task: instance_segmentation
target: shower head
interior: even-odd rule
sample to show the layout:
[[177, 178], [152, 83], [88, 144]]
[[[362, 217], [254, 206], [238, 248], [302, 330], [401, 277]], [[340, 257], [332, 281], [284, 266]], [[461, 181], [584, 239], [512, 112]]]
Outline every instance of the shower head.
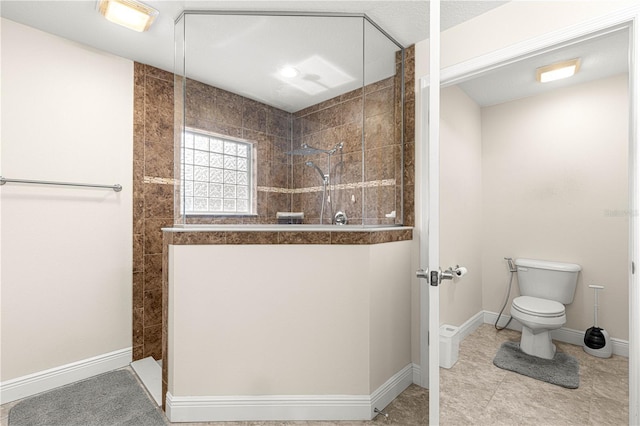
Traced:
[[332, 149], [328, 150], [321, 149], [312, 147], [306, 144], [302, 144], [300, 148], [289, 151], [285, 153], [289, 155], [301, 156], [312, 155], [321, 153], [331, 155], [335, 153], [339, 150], [342, 151], [344, 144], [343, 142], [338, 142]]
[[301, 156], [312, 155], [322, 153], [326, 154], [330, 154], [332, 152], [330, 151], [324, 150], [308, 146], [307, 144], [302, 144], [300, 148], [289, 151], [285, 153], [289, 155]]
[[308, 161], [304, 164], [307, 166], [313, 167], [319, 174], [324, 182], [328, 181], [329, 177], [328, 175], [324, 174], [320, 168], [314, 163], [312, 161]]

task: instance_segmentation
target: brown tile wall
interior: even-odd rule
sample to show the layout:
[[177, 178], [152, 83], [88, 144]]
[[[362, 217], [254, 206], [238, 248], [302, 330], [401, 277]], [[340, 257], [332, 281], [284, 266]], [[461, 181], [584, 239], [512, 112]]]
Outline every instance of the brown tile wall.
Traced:
[[284, 153], [291, 150], [291, 114], [286, 112], [227, 91], [192, 80], [187, 80], [186, 89], [185, 121], [187, 126], [219, 134], [253, 141], [257, 149], [257, 216], [216, 217], [212, 216], [190, 217], [185, 222], [212, 224], [227, 223], [231, 224], [246, 223], [276, 223], [276, 211], [291, 211], [291, 196], [288, 194], [265, 190], [263, 188], [288, 188], [290, 184], [290, 157]]
[[[357, 89], [294, 113], [293, 134], [293, 145], [295, 149], [305, 144], [317, 149], [330, 150], [340, 142], [345, 143], [341, 155], [337, 153], [331, 157], [330, 184], [335, 185], [362, 182], [362, 145], [363, 89]], [[304, 165], [308, 161], [312, 161], [325, 173], [329, 172], [328, 155], [320, 154], [293, 157], [293, 176], [292, 189], [311, 188], [321, 188], [323, 184], [322, 179], [314, 168]], [[362, 216], [362, 190], [357, 188], [332, 191], [332, 204], [336, 210], [344, 210], [351, 223], [360, 223]], [[318, 191], [294, 193], [292, 199], [292, 210], [305, 212], [305, 223], [319, 223], [322, 203], [322, 192]], [[352, 194], [357, 199], [355, 203], [345, 202]], [[323, 223], [330, 223], [330, 215], [325, 212]]]
[[[403, 110], [401, 87], [401, 77], [402, 56], [397, 54], [397, 76], [380, 81], [294, 113], [293, 132], [293, 145], [295, 149], [303, 144], [330, 151], [338, 142], [344, 142], [342, 157], [338, 154], [331, 156], [330, 184], [340, 186], [331, 192], [333, 214], [340, 209], [345, 212], [351, 223], [380, 224], [404, 224], [412, 226], [414, 219], [413, 205], [414, 119], [415, 98], [413, 94], [414, 76], [414, 47], [406, 48], [405, 73], [405, 101]], [[326, 173], [329, 166], [326, 153], [307, 156], [293, 157], [293, 189], [317, 187], [322, 187], [322, 179], [312, 167], [306, 166], [305, 162], [311, 160]], [[305, 212], [305, 223], [319, 223], [322, 203], [322, 191], [293, 193], [292, 210]], [[403, 205], [403, 180], [412, 187], [405, 190]], [[391, 211], [396, 211], [396, 219], [385, 218]], [[401, 132], [403, 115], [405, 127], [404, 144]], [[324, 223], [328, 223], [330, 216], [325, 212]], [[364, 169], [363, 164], [363, 127], [364, 131]], [[361, 183], [364, 179], [365, 185], [348, 185]], [[401, 208], [405, 215], [403, 220]]]
[[[292, 158], [284, 153], [292, 149], [290, 133], [293, 129], [298, 136], [293, 145], [298, 147], [302, 140], [312, 146], [329, 148], [341, 141], [345, 142], [343, 164], [333, 163], [342, 170], [332, 170], [337, 177], [334, 183], [360, 182], [362, 170], [362, 113], [365, 118], [365, 180], [396, 179], [396, 186], [366, 188], [365, 201], [373, 213], [364, 218], [369, 223], [383, 223], [384, 213], [391, 211], [400, 201], [400, 173], [404, 180], [404, 225], [414, 226], [414, 154], [415, 150], [414, 123], [414, 50], [411, 46], [406, 51], [405, 65], [404, 146], [399, 143], [399, 83], [390, 78], [365, 88], [363, 105], [363, 90], [357, 90], [297, 113], [295, 123], [292, 115], [277, 109], [195, 81], [189, 81], [185, 120], [187, 125], [222, 134], [254, 140], [258, 145], [258, 187], [290, 188], [322, 185], [320, 179], [310, 167], [300, 167], [304, 157], [294, 157], [296, 162], [291, 173]], [[174, 224], [173, 185], [174, 147], [174, 80], [172, 74], [137, 62], [134, 68], [134, 116], [133, 311], [133, 360], [149, 356], [160, 359], [162, 355], [162, 228]], [[305, 197], [269, 191], [258, 191], [258, 216], [227, 219], [203, 218], [189, 222], [196, 223], [273, 223], [276, 211], [303, 210], [319, 217], [319, 193]], [[362, 215], [362, 190], [335, 194], [335, 203], [344, 205], [351, 220], [359, 221]], [[311, 243], [332, 237], [290, 233], [283, 234], [281, 243]], [[404, 169], [399, 169], [400, 149], [404, 149]], [[372, 237], [358, 234], [356, 240], [370, 242]], [[240, 241], [247, 236], [239, 235], [234, 244], [249, 243]], [[326, 163], [317, 158], [318, 166], [325, 168]], [[335, 234], [339, 240], [352, 236]], [[355, 195], [356, 203], [351, 202], [351, 195]], [[293, 175], [297, 177], [299, 184], [295, 183]]]
[[404, 121], [404, 142], [402, 147], [403, 151], [403, 183], [402, 194], [397, 190], [397, 194], [402, 195], [403, 215], [403, 224], [406, 226], [415, 226], [415, 128], [415, 46], [411, 46], [405, 50], [405, 65], [404, 69], [405, 85], [405, 92], [404, 105], [401, 106], [404, 110], [402, 117]]
[[162, 178], [170, 182], [173, 177], [173, 74], [142, 64], [134, 63], [134, 155], [133, 174], [134, 178], [133, 247], [134, 254], [133, 271], [133, 360], [151, 356], [159, 360], [162, 355], [161, 335], [162, 323], [162, 238], [161, 227], [173, 225], [173, 185], [164, 183], [153, 183], [144, 177]]
[[[134, 63], [134, 225], [133, 348], [134, 360], [150, 356], [161, 360], [162, 240], [161, 228], [174, 225], [174, 74], [146, 65]], [[290, 150], [291, 117], [289, 113], [189, 79], [187, 86], [185, 122], [189, 126], [225, 135], [253, 140], [257, 144], [258, 186], [286, 188], [289, 184], [288, 157], [283, 153]], [[257, 203], [258, 216], [218, 219], [211, 217], [190, 219], [188, 223], [275, 223], [275, 211], [290, 211], [290, 195], [275, 192], [259, 191]]]

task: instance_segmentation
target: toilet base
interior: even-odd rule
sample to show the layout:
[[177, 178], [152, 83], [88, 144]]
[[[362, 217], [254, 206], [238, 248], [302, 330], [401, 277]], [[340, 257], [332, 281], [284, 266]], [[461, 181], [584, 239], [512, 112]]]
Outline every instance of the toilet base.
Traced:
[[542, 330], [536, 333], [528, 327], [524, 326], [523, 325], [520, 345], [520, 349], [526, 354], [546, 359], [553, 359], [556, 352], [556, 347], [552, 342], [550, 332], [550, 330]]

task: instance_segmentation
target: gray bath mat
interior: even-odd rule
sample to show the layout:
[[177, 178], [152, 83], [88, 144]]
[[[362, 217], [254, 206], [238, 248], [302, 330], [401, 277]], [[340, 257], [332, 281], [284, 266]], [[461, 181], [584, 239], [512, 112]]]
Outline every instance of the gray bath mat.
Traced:
[[493, 360], [494, 365], [500, 368], [512, 371], [539, 380], [567, 388], [576, 389], [579, 385], [579, 365], [576, 359], [572, 356], [564, 353], [556, 352], [554, 358], [549, 360], [533, 356], [526, 354], [520, 350], [520, 346], [518, 342], [504, 342], [501, 346]]
[[164, 426], [168, 424], [158, 407], [148, 396], [130, 372], [126, 370], [117, 370], [40, 394], [20, 402], [10, 409], [8, 422], [9, 426], [61, 425], [104, 426], [126, 425], [137, 426]]

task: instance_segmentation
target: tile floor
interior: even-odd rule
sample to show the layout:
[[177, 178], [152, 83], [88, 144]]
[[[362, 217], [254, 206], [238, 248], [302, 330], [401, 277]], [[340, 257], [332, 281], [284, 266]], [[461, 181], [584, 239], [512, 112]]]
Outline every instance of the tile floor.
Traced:
[[441, 425], [628, 425], [628, 359], [616, 355], [608, 359], [594, 357], [584, 352], [582, 347], [555, 341], [559, 350], [577, 358], [580, 366], [580, 384], [578, 389], [567, 389], [494, 367], [492, 360], [501, 343], [508, 340], [519, 341], [521, 333], [510, 330], [496, 331], [493, 325], [484, 324], [461, 342], [458, 361], [451, 370], [441, 369], [440, 385], [441, 395]]
[[[613, 425], [628, 425], [628, 359], [617, 355], [609, 359], [601, 359], [586, 354], [581, 347], [557, 342], [559, 350], [577, 357], [580, 365], [580, 385], [578, 389], [570, 390], [546, 383], [495, 367], [492, 360], [501, 343], [508, 340], [518, 341], [521, 333], [510, 330], [497, 332], [492, 325], [484, 324], [461, 343], [458, 362], [450, 369], [441, 369], [441, 425]], [[428, 424], [428, 391], [412, 384], [385, 409], [390, 417], [377, 416], [374, 420], [366, 422], [242, 422], [210, 423], [174, 423], [175, 425], [194, 426], [198, 425], [245, 426], [272, 425], [283, 426], [295, 425], [326, 426], [338, 425], [345, 426], [379, 425], [415, 426]], [[9, 410], [15, 403], [1, 405], [1, 426], [7, 426]]]

